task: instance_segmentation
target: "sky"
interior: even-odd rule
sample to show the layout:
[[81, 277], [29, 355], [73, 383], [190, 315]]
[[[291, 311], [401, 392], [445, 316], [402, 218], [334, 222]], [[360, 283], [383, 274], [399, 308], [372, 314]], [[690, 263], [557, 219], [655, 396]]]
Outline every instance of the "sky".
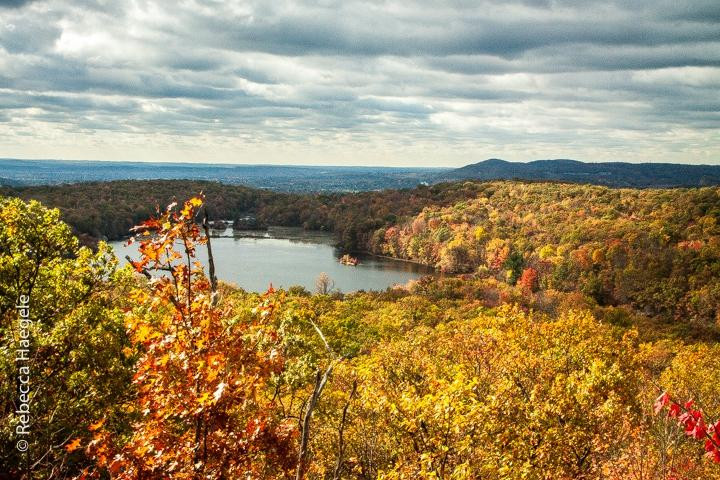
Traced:
[[346, 165], [459, 166], [493, 157], [517, 161], [563, 157], [589, 161], [670, 162], [720, 165], [720, 0], [641, 0], [621, 1], [557, 0], [437, 1], [274, 0], [246, 1], [0, 0], [0, 157], [117, 160]]

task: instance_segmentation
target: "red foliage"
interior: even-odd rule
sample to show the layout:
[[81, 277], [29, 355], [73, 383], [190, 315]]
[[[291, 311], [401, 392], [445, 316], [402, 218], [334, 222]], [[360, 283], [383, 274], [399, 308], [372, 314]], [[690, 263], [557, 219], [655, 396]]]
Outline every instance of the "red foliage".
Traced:
[[518, 282], [518, 283], [524, 292], [528, 293], [537, 291], [538, 285], [538, 274], [537, 270], [531, 267], [529, 267], [524, 269]]
[[667, 392], [663, 392], [656, 400], [654, 404], [654, 409], [656, 414], [660, 413], [664, 408], [668, 407], [668, 417], [676, 420], [678, 424], [683, 427], [686, 434], [687, 435], [697, 440], [705, 440], [705, 445], [706, 455], [716, 463], [720, 463], [720, 421], [714, 422], [706, 422], [702, 410], [694, 408], [694, 402], [690, 399], [683, 405], [673, 400]]
[[399, 233], [399, 229], [396, 227], [391, 227], [386, 230], [385, 235], [385, 241], [390, 241], [397, 237]]

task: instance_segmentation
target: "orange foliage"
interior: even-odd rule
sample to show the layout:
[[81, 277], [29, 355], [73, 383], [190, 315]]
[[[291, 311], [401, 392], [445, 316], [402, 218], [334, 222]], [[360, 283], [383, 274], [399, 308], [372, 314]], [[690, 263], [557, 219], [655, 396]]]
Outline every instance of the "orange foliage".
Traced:
[[139, 356], [133, 381], [138, 395], [132, 407], [137, 415], [130, 438], [125, 442], [113, 437], [99, 424], [89, 426], [95, 433], [87, 451], [95, 458], [97, 465], [118, 479], [203, 478], [245, 478], [249, 473], [256, 477], [271, 478], [284, 476], [294, 468], [294, 440], [297, 428], [284, 420], [270, 398], [265, 393], [269, 377], [283, 369], [283, 357], [280, 353], [278, 334], [268, 323], [275, 307], [275, 294], [270, 291], [248, 321], [231, 321], [227, 312], [217, 306], [216, 293], [199, 262], [195, 261], [197, 247], [207, 242], [195, 220], [202, 198], [193, 198], [184, 204], [178, 213], [174, 203], [158, 218], [149, 220], [136, 229], [143, 234], [139, 249], [143, 257], [133, 265], [140, 272], [159, 275], [148, 280], [149, 288], [137, 288], [132, 294], [136, 307], [127, 312], [126, 326]]
[[523, 291], [527, 293], [536, 291], [538, 287], [538, 273], [536, 269], [530, 267], [524, 269], [518, 282]]

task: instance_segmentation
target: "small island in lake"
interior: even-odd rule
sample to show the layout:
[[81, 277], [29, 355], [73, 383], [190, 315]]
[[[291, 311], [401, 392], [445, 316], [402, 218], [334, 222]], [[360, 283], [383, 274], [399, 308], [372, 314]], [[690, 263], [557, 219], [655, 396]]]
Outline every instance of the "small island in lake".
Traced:
[[344, 265], [355, 266], [357, 266], [359, 262], [357, 258], [353, 257], [348, 254], [344, 254], [340, 259], [340, 263]]

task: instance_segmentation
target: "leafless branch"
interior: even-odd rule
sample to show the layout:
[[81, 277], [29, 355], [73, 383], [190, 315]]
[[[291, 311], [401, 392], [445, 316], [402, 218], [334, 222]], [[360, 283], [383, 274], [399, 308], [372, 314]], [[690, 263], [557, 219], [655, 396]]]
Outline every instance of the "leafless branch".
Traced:
[[318, 334], [322, 341], [328, 353], [330, 354], [331, 358], [336, 358], [336, 355], [329, 345], [324, 335], [320, 329], [315, 322], [311, 319], [309, 319], [309, 322], [313, 327]]
[[296, 474], [296, 480], [300, 480], [304, 477], [307, 464], [308, 447], [310, 435], [311, 418], [315, 408], [330, 375], [336, 363], [332, 361], [323, 374], [318, 370], [316, 374], [316, 379], [313, 392], [309, 400], [303, 417], [301, 438], [301, 442], [298, 457], [298, 464]]
[[215, 270], [215, 266], [214, 259], [212, 251], [210, 231], [209, 226], [207, 209], [204, 209], [204, 215], [203, 219], [202, 224], [205, 234], [207, 241], [206, 245], [208, 253], [209, 271], [209, 275], [211, 284], [212, 294], [212, 300], [213, 306], [216, 302], [217, 290], [217, 280]]
[[340, 425], [338, 427], [338, 454], [333, 476], [333, 480], [339, 480], [342, 467], [344, 452], [344, 432], [346, 423], [347, 413], [352, 400], [357, 390], [357, 380], [353, 380], [352, 388], [347, 401], [343, 409]]

